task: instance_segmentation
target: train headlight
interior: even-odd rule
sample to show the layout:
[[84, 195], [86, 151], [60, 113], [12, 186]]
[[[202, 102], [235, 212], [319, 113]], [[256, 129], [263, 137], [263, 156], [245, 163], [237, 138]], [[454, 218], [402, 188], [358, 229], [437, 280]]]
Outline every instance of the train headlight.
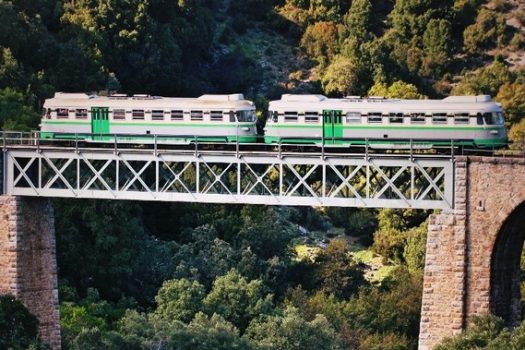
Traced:
[[499, 130], [490, 130], [490, 134], [493, 135], [498, 135], [499, 134]]
[[250, 128], [248, 127], [242, 127], [241, 129], [242, 131], [246, 131], [246, 132], [250, 131]]

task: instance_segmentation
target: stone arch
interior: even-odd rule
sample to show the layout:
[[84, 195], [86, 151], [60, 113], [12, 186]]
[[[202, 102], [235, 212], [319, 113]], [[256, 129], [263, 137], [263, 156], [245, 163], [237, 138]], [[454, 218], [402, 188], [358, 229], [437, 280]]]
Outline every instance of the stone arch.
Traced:
[[521, 273], [520, 268], [521, 254], [525, 240], [525, 200], [514, 209], [501, 225], [494, 244], [491, 259], [490, 288], [490, 311], [496, 315], [503, 318], [508, 326], [515, 326], [519, 324], [521, 320], [521, 298], [520, 287]]

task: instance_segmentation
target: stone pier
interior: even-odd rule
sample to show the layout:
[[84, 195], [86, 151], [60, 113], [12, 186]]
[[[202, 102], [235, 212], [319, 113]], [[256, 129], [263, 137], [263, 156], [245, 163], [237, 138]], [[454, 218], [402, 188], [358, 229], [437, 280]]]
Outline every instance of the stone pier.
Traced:
[[492, 313], [503, 318], [509, 326], [517, 325], [521, 317], [520, 292], [520, 260], [525, 238], [525, 160], [508, 158], [463, 157], [457, 159], [455, 173], [455, 210], [431, 216], [428, 231], [419, 342], [419, 350], [430, 350], [444, 338], [460, 333], [467, 327], [471, 316]]
[[0, 294], [12, 294], [24, 304], [40, 321], [40, 326], [39, 330], [42, 340], [49, 344], [53, 350], [61, 349], [57, 277], [56, 250], [53, 210], [49, 199], [16, 197], [10, 196], [0, 196]]

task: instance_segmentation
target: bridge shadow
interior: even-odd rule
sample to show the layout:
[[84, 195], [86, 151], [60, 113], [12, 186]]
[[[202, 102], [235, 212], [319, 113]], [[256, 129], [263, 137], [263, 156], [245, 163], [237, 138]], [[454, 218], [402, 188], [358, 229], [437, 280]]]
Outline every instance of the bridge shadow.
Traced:
[[505, 220], [498, 233], [492, 255], [491, 264], [490, 312], [504, 319], [507, 326], [513, 327], [519, 325], [522, 318], [520, 285], [521, 279], [521, 275], [520, 262], [525, 239], [525, 201], [513, 210], [509, 217]]

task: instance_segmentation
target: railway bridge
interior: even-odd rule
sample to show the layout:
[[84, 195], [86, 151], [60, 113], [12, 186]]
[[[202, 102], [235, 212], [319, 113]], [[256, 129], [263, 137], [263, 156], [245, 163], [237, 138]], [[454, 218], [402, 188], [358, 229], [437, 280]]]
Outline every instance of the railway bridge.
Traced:
[[525, 234], [525, 160], [516, 158], [439, 156], [413, 152], [395, 153], [370, 153], [368, 147], [357, 153], [344, 153], [322, 149], [314, 154], [277, 148], [271, 151], [228, 149], [216, 150], [200, 146], [178, 148], [113, 146], [93, 148], [81, 147], [77, 144], [64, 147], [40, 144], [34, 140], [21, 138], [17, 142], [5, 143], [5, 136], [1, 160], [0, 233], [0, 292], [16, 295], [40, 320], [40, 334], [55, 350], [60, 348], [56, 254], [53, 211], [49, 199], [54, 197], [129, 200], [285, 205], [411, 208], [420, 209], [436, 209], [440, 212], [431, 216], [428, 235], [419, 345], [419, 349], [430, 349], [444, 337], [458, 333], [466, 327], [470, 316], [490, 312], [503, 317], [511, 326], [520, 321], [520, 260]]

